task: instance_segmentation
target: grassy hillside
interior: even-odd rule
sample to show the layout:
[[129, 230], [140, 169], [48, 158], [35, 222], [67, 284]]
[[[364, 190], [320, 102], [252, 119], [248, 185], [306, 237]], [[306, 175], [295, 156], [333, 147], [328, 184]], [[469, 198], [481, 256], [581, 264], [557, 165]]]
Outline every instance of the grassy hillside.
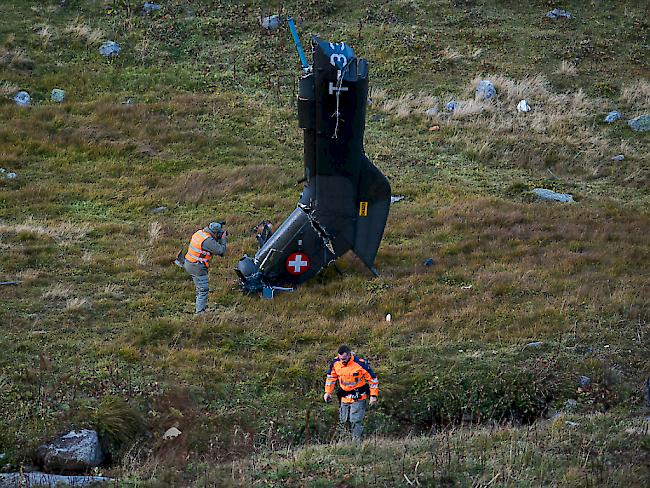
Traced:
[[[644, 485], [650, 460], [642, 384], [650, 374], [648, 339], [650, 283], [650, 135], [633, 132], [623, 120], [609, 126], [602, 119], [611, 110], [620, 110], [626, 119], [650, 112], [650, 10], [645, 2], [533, 2], [402, 0], [392, 2], [303, 0], [293, 2], [164, 0], [160, 11], [143, 15], [140, 2], [126, 0], [4, 1], [0, 3], [0, 164], [17, 179], [0, 178], [0, 281], [21, 280], [20, 286], [0, 286], [0, 451], [4, 470], [31, 463], [37, 445], [72, 426], [95, 426], [111, 446], [112, 461], [102, 472], [136, 486], [234, 484], [339, 486], [441, 484], [465, 486]], [[240, 294], [233, 269], [242, 254], [256, 252], [251, 227], [264, 218], [280, 223], [295, 206], [302, 186], [302, 135], [296, 124], [294, 100], [298, 61], [286, 25], [271, 33], [258, 27], [259, 15], [293, 14], [305, 44], [310, 34], [348, 42], [370, 62], [372, 88], [365, 142], [367, 155], [389, 178], [394, 192], [407, 198], [393, 205], [376, 265], [382, 275], [375, 280], [352, 255], [339, 259], [342, 277], [329, 269], [300, 289], [268, 301]], [[343, 341], [369, 360], [380, 376], [381, 402], [366, 420], [369, 443], [348, 459], [349, 446], [335, 443], [335, 406], [321, 404], [325, 366]], [[170, 262], [195, 229], [215, 219], [226, 219], [230, 235], [228, 254], [211, 270], [210, 312], [196, 319], [192, 281]], [[546, 204], [530, 196], [536, 186], [574, 194], [575, 204]], [[482, 77], [494, 81], [499, 97], [492, 103], [475, 102], [472, 91]], [[99, 46], [108, 39], [120, 42], [123, 51], [113, 60], [100, 57]], [[554, 6], [573, 11], [572, 20], [551, 21], [543, 15]], [[17, 107], [10, 98], [20, 89], [32, 94], [32, 107]], [[578, 402], [574, 410], [549, 424], [544, 419], [563, 409], [568, 398]], [[62, 105], [48, 100], [53, 87], [67, 91]], [[514, 107], [525, 97], [534, 111], [519, 115]], [[174, 442], [161, 437], [172, 425], [183, 432]], [[453, 98], [460, 106], [454, 114], [445, 114], [444, 105]], [[590, 386], [578, 387], [579, 375], [590, 376]]]

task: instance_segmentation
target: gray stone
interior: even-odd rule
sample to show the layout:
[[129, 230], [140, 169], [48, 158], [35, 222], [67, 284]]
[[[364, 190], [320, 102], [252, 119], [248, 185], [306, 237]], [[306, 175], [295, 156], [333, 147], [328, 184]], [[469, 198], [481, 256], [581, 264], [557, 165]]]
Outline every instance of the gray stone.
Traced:
[[14, 172], [10, 172], [5, 175], [6, 179], [11, 180], [15, 179], [17, 178], [17, 174]]
[[591, 384], [591, 379], [587, 376], [581, 375], [578, 380], [579, 386], [583, 388], [588, 388]]
[[72, 431], [52, 442], [39, 447], [37, 451], [37, 455], [45, 470], [50, 470], [83, 471], [93, 467], [99, 466], [104, 460], [104, 455], [101, 448], [97, 432], [93, 430], [83, 429], [79, 431]]
[[617, 111], [612, 111], [607, 114], [607, 115], [604, 120], [604, 122], [608, 123], [612, 123], [622, 118], [622, 115]]
[[17, 105], [25, 107], [30, 105], [31, 103], [31, 98], [28, 92], [24, 91], [19, 91], [13, 98], [14, 101]]
[[564, 405], [564, 408], [567, 410], [572, 410], [576, 408], [577, 406], [577, 401], [574, 399], [567, 399]]
[[496, 90], [492, 82], [488, 80], [481, 80], [478, 85], [476, 89], [476, 100], [490, 100], [496, 97]]
[[55, 102], [56, 103], [61, 103], [64, 101], [65, 97], [65, 91], [60, 89], [56, 88], [52, 90], [51, 95], [51, 101]]
[[148, 14], [162, 9], [160, 8], [162, 8], [160, 4], [158, 4], [150, 2], [145, 2], [143, 6], [143, 12]]
[[428, 117], [432, 117], [438, 114], [438, 109], [434, 107], [433, 107], [426, 110], [425, 113]]
[[268, 30], [276, 30], [280, 25], [280, 19], [279, 15], [273, 15], [269, 16], [263, 17], [260, 20], [260, 24], [263, 29]]
[[155, 214], [159, 214], [164, 213], [167, 209], [167, 207], [165, 206], [161, 206], [151, 210], [151, 213]]
[[617, 161], [623, 161], [625, 158], [626, 157], [622, 154], [620, 154], [613, 157], [612, 156], [612, 160]]
[[526, 345], [526, 347], [531, 348], [540, 348], [542, 347], [544, 343], [540, 341], [534, 341], [536, 342], [531, 342]]
[[446, 108], [447, 111], [452, 112], [455, 110], [456, 110], [458, 104], [457, 103], [455, 100], [452, 100], [447, 103], [445, 108]]
[[571, 19], [573, 15], [569, 12], [558, 8], [556, 8], [546, 13], [546, 17], [552, 20], [557, 20], [561, 18]]
[[100, 54], [105, 57], [111, 57], [118, 56], [121, 51], [121, 46], [117, 42], [111, 41], [105, 41], [99, 49]]
[[65, 476], [55, 475], [37, 472], [31, 472], [29, 473], [14, 473], [0, 474], [0, 488], [14, 488], [20, 486], [27, 486], [31, 487], [40, 486], [52, 487], [61, 485], [79, 487], [88, 486], [99, 483], [104, 483], [112, 481], [111, 478], [95, 476]]
[[433, 264], [433, 259], [431, 258], [429, 258], [425, 260], [423, 264], [425, 265], [423, 266], [432, 266]]
[[393, 195], [392, 194], [390, 203], [396, 203], [405, 199], [406, 197], [402, 195]]
[[628, 124], [631, 129], [636, 132], [643, 132], [650, 131], [650, 115], [645, 114], [628, 121]]
[[567, 194], [557, 193], [551, 190], [539, 188], [535, 188], [531, 192], [540, 198], [546, 200], [556, 201], [566, 203], [570, 203], [574, 202], [573, 198], [571, 194]]

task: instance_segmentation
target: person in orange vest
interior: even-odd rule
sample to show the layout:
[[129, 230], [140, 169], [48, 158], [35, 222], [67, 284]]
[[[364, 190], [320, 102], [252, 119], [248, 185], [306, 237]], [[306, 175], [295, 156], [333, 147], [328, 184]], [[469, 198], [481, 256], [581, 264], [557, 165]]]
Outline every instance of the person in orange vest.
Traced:
[[184, 257], [183, 269], [192, 277], [196, 290], [196, 314], [203, 313], [206, 309], [209, 290], [208, 270], [212, 256], [215, 255], [224, 256], [226, 252], [226, 241], [227, 233], [223, 228], [223, 223], [219, 222], [212, 222], [207, 227], [198, 230], [192, 235], [187, 252]]
[[326, 376], [324, 402], [330, 402], [337, 382], [340, 384], [336, 394], [340, 402], [339, 413], [339, 421], [342, 427], [349, 421], [352, 428], [352, 437], [356, 442], [360, 441], [363, 428], [362, 421], [364, 417], [367, 404], [374, 405], [378, 398], [378, 378], [367, 361], [353, 354], [348, 346], [342, 345], [338, 350], [338, 354], [332, 361]]

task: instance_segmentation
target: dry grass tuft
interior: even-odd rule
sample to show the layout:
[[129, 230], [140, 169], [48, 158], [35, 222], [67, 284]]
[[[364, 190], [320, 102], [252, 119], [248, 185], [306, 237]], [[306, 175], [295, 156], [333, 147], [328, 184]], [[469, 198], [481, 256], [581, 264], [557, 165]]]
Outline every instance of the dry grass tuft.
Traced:
[[448, 46], [440, 53], [443, 60], [448, 61], [455, 61], [463, 58], [464, 56], [462, 53], [455, 49]]
[[566, 60], [562, 60], [558, 68], [554, 73], [557, 74], [569, 76], [573, 76], [577, 75], [577, 69], [576, 65], [572, 62]]
[[19, 87], [7, 81], [2, 81], [4, 82], [0, 82], [0, 97], [8, 97], [12, 96], [17, 92], [19, 91]]
[[122, 288], [118, 285], [114, 283], [109, 283], [100, 291], [100, 295], [105, 296], [116, 298], [122, 298], [123, 294]]
[[139, 250], [136, 254], [136, 261], [138, 265], [142, 267], [146, 267], [148, 264], [148, 260], [145, 251]]
[[159, 221], [155, 221], [150, 223], [149, 228], [149, 244], [153, 245], [157, 242], [162, 235], [162, 226]]
[[650, 109], [650, 80], [641, 79], [630, 85], [626, 85], [623, 89], [620, 97], [621, 101], [625, 102], [640, 109], [646, 110]]
[[47, 47], [51, 41], [52, 35], [52, 27], [48, 24], [43, 24], [35, 27], [35, 31], [37, 35], [41, 40], [41, 44], [43, 47]]
[[67, 284], [60, 283], [56, 283], [47, 290], [42, 296], [45, 299], [49, 299], [64, 298], [68, 297], [72, 294], [73, 290], [72, 286]]
[[23, 70], [28, 70], [34, 68], [34, 63], [27, 55], [25, 50], [19, 48], [14, 50], [8, 50], [4, 48], [0, 48], [0, 66], [10, 66], [16, 69]]
[[86, 298], [79, 298], [75, 297], [67, 300], [64, 310], [67, 311], [77, 311], [88, 310], [92, 308], [92, 304], [90, 300]]
[[105, 33], [100, 29], [93, 29], [89, 26], [80, 22], [78, 19], [74, 24], [69, 25], [64, 31], [65, 33], [70, 34], [74, 37], [84, 41], [86, 44], [91, 45], [95, 44], [102, 40], [105, 36]]
[[0, 223], [0, 233], [11, 233], [15, 234], [22, 233], [29, 233], [54, 239], [58, 243], [64, 245], [79, 241], [85, 238], [94, 229], [88, 224], [84, 223], [62, 222], [55, 224], [37, 221], [30, 217], [24, 224], [8, 224]]

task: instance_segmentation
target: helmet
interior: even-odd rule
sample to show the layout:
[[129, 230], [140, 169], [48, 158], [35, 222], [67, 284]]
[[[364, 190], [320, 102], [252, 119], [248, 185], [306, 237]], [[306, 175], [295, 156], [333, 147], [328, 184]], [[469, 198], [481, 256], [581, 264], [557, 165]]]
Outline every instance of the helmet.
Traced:
[[208, 226], [208, 228], [212, 233], [217, 234], [221, 232], [222, 230], [222, 224], [219, 222], [211, 222]]

